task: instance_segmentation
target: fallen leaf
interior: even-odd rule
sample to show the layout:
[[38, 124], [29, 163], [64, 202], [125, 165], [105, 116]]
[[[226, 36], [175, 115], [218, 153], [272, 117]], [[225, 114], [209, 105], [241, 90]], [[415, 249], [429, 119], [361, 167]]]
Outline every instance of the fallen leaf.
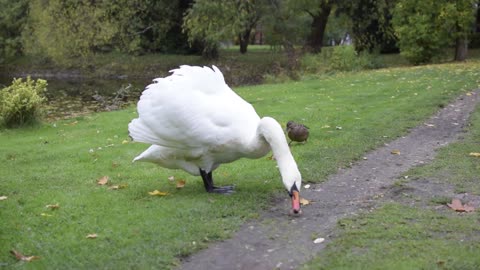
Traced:
[[15, 256], [16, 259], [22, 261], [30, 262], [32, 261], [41, 258], [38, 256], [26, 256], [15, 250], [11, 250], [10, 253]]
[[306, 189], [308, 189], [312, 186], [310, 184], [306, 184], [304, 187]]
[[51, 217], [54, 215], [43, 213], [42, 213], [39, 215], [46, 217]]
[[468, 155], [475, 157], [480, 157], [480, 153], [476, 152], [472, 152]]
[[93, 234], [89, 234], [85, 237], [88, 239], [94, 239], [98, 237], [99, 236], [95, 233], [91, 233]]
[[6, 200], [8, 197], [6, 196], [0, 196], [0, 201]]
[[128, 144], [130, 142], [128, 140], [124, 140], [123, 139], [122, 144]]
[[168, 179], [169, 181], [173, 182], [175, 179], [175, 177], [173, 176], [169, 176]]
[[123, 189], [129, 186], [126, 184], [121, 184], [119, 185], [113, 185], [108, 188], [110, 190], [116, 190]]
[[178, 180], [177, 180], [176, 184], [176, 188], [179, 189], [183, 188], [185, 186], [186, 182], [186, 180], [180, 179]]
[[433, 124], [425, 123], [425, 126], [430, 127], [435, 127], [435, 125]]
[[466, 95], [468, 96], [472, 96], [472, 93], [471, 92], [467, 92]]
[[398, 155], [400, 155], [401, 152], [399, 151], [401, 150], [395, 149], [391, 151], [391, 154]]
[[300, 204], [303, 205], [309, 205], [310, 203], [310, 201], [304, 198], [300, 198]]
[[168, 192], [162, 192], [158, 190], [154, 190], [153, 192], [148, 192], [150, 195], [155, 196], [165, 196], [169, 194]]
[[323, 238], [317, 238], [313, 241], [316, 245], [317, 244], [324, 242], [326, 240]]
[[78, 122], [79, 121], [75, 121], [73, 122], [64, 124], [66, 127], [66, 125], [73, 126], [77, 124]]
[[322, 129], [326, 128], [330, 128], [330, 126], [328, 125], [324, 125], [321, 127]]
[[53, 209], [51, 210], [59, 209], [59, 207], [60, 207], [58, 203], [56, 204], [52, 204], [46, 205], [46, 208]]
[[467, 204], [463, 205], [461, 201], [458, 199], [452, 199], [452, 201], [451, 203], [447, 203], [447, 206], [454, 210], [458, 212], [472, 212], [476, 209], [475, 208]]
[[106, 185], [108, 182], [109, 178], [108, 176], [105, 176], [101, 177], [101, 178], [97, 180], [97, 184], [100, 185]]

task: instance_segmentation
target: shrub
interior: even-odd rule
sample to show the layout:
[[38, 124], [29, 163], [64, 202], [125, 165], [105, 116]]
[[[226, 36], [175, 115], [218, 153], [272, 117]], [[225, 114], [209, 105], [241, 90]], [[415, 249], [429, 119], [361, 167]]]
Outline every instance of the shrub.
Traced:
[[373, 69], [381, 67], [380, 61], [376, 55], [365, 52], [358, 54], [355, 50], [353, 46], [336, 46], [332, 48], [323, 48], [321, 54], [316, 55], [308, 54], [302, 57], [301, 64], [303, 70], [307, 73], [317, 73], [343, 71], [356, 71], [368, 69]]
[[14, 79], [11, 86], [9, 86], [0, 90], [0, 119], [6, 127], [16, 127], [34, 123], [39, 120], [42, 104], [45, 100], [44, 94], [47, 84], [46, 80], [39, 79], [35, 81], [29, 77], [24, 81], [21, 79]]

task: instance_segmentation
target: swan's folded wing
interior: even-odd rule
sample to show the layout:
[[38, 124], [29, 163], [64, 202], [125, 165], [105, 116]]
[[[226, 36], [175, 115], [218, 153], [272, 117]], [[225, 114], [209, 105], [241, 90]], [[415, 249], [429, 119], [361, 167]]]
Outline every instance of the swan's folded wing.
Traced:
[[182, 66], [169, 77], [158, 79], [143, 92], [138, 105], [139, 118], [133, 120], [129, 125], [130, 136], [136, 141], [177, 148], [212, 147], [241, 140], [249, 133], [255, 132], [259, 119], [252, 106], [237, 95], [226, 84], [219, 70], [213, 71], [209, 68], [189, 67]]

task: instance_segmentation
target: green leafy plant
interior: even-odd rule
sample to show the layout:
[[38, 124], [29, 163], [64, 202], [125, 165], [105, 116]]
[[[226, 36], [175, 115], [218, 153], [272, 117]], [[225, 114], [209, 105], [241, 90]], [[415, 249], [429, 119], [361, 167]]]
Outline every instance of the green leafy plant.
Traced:
[[23, 82], [21, 78], [13, 80], [12, 85], [0, 90], [0, 118], [5, 126], [10, 127], [22, 126], [27, 124], [31, 124], [37, 122], [39, 118], [42, 104], [45, 100], [43, 93], [46, 91], [47, 81], [42, 79], [34, 80], [29, 77]]
[[306, 54], [306, 55], [302, 57], [301, 64], [303, 70], [308, 73], [336, 72], [339, 71], [355, 71], [380, 68], [381, 64], [378, 58], [375, 54], [371, 54], [367, 52], [357, 53], [353, 46], [336, 46], [331, 49], [329, 48], [324, 48], [321, 54], [315, 55]]

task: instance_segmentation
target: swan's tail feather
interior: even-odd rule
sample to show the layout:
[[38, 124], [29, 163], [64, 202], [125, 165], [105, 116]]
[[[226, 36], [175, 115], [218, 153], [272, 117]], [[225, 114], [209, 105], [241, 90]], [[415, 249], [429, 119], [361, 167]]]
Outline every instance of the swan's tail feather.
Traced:
[[143, 123], [141, 119], [137, 118], [137, 119], [132, 120], [128, 126], [129, 134], [131, 138], [135, 141], [140, 142], [152, 144], [155, 144], [158, 139], [156, 137], [150, 128]]

